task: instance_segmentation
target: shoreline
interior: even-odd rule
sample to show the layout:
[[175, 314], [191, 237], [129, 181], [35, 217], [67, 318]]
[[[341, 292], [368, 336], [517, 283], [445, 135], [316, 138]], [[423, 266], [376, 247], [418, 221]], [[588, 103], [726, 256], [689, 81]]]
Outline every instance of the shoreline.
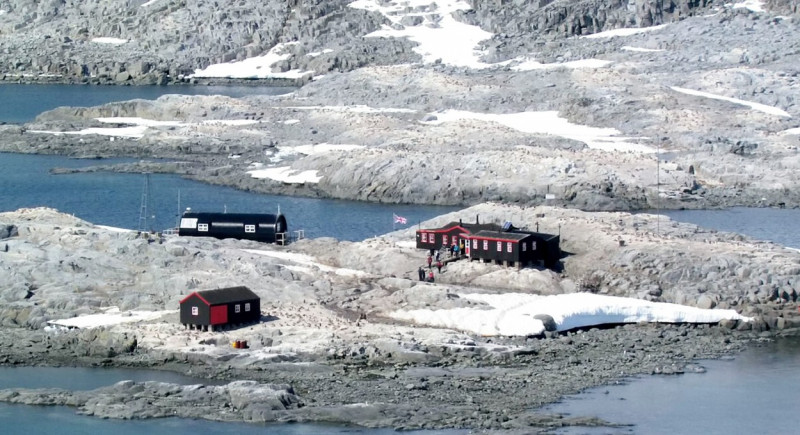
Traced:
[[[736, 332], [720, 326], [651, 324], [585, 329], [560, 334], [554, 338], [495, 340], [497, 346], [523, 344], [523, 350], [515, 354], [481, 351], [440, 354], [433, 364], [403, 363], [345, 357], [344, 361], [325, 361], [289, 363], [264, 363], [240, 367], [229, 363], [187, 362], [171, 356], [137, 350], [111, 358], [99, 356], [78, 356], [83, 350], [79, 346], [60, 354], [40, 349], [40, 354], [29, 341], [37, 338], [5, 328], [3, 344], [3, 365], [109, 367], [164, 370], [219, 381], [235, 382], [240, 389], [236, 395], [223, 388], [209, 392], [207, 402], [230, 400], [215, 394], [230, 394], [234, 401], [241, 401], [267, 386], [283, 385], [293, 398], [289, 405], [270, 408], [270, 412], [255, 412], [252, 406], [228, 407], [208, 406], [202, 415], [197, 415], [194, 388], [128, 381], [86, 392], [71, 392], [54, 389], [0, 389], [0, 401], [33, 405], [67, 405], [83, 413], [102, 418], [155, 418], [165, 416], [254, 423], [328, 423], [403, 430], [428, 429], [468, 429], [496, 433], [515, 433], [567, 426], [616, 426], [591, 416], [566, 416], [538, 412], [540, 408], [588, 388], [611, 384], [641, 375], [673, 376], [705, 371], [701, 360], [730, 357], [769, 338], [761, 334]], [[781, 335], [798, 336], [800, 330], [783, 331]], [[152, 406], [141, 406], [143, 396], [152, 402]], [[621, 346], [629, 351], [623, 354], [612, 350]], [[245, 380], [256, 381], [244, 386], [238, 384]], [[57, 348], [58, 339], [47, 343]], [[350, 409], [358, 403], [359, 413]], [[97, 401], [105, 401], [102, 407], [95, 406]]]
[[[49, 390], [0, 390], [0, 400], [28, 404], [73, 404], [82, 412], [106, 418], [148, 418], [169, 415], [255, 422], [316, 422], [405, 429], [464, 428], [504, 434], [571, 425], [608, 425], [589, 416], [570, 418], [537, 413], [536, 409], [582, 390], [641, 374], [672, 375], [704, 371], [700, 360], [727, 357], [775, 337], [799, 334], [796, 294], [752, 292], [756, 280], [786, 281], [799, 253], [732, 234], [703, 232], [688, 224], [666, 225], [662, 234], [640, 234], [653, 224], [645, 214], [638, 229], [619, 228], [621, 213], [591, 213], [551, 208], [528, 209], [496, 204], [486, 204], [435, 218], [426, 227], [479, 213], [482, 222], [504, 217], [522, 225], [554, 219], [571, 223], [562, 229], [563, 249], [569, 252], [562, 273], [533, 268], [517, 270], [465, 261], [450, 263], [435, 283], [416, 283], [415, 270], [424, 260], [424, 252], [404, 247], [413, 228], [358, 242], [308, 239], [282, 248], [246, 241], [182, 237], [151, 244], [133, 234], [113, 232], [45, 208], [2, 214], [9, 251], [0, 253], [0, 267], [14, 266], [8, 289], [0, 297], [11, 301], [0, 313], [0, 365], [68, 365], [153, 368], [224, 381], [255, 381], [201, 389], [171, 385], [124, 382], [87, 393]], [[733, 309], [752, 320], [724, 320], [714, 324], [631, 323], [618, 326], [593, 326], [532, 336], [481, 335], [426, 323], [394, 320], [393, 311], [476, 309], [482, 318], [490, 318], [491, 307], [471, 302], [469, 295], [521, 293], [540, 295], [586, 292], [584, 278], [593, 282], [590, 292], [704, 308]], [[149, 321], [47, 333], [47, 321], [106, 311], [108, 306], [121, 305], [123, 310], [171, 310], [191, 288], [215, 288], [233, 282], [253, 288], [263, 298], [261, 323], [212, 333], [183, 329], [175, 311]], [[691, 272], [701, 260], [684, 257], [696, 251], [695, 244], [731, 265], [695, 281]], [[651, 261], [660, 262], [658, 276], [687, 276], [694, 288], [685, 283], [662, 281], [657, 289], [648, 280]], [[230, 342], [244, 338], [251, 346], [247, 349], [233, 349]], [[738, 258], [747, 259], [749, 274], [734, 265]]]

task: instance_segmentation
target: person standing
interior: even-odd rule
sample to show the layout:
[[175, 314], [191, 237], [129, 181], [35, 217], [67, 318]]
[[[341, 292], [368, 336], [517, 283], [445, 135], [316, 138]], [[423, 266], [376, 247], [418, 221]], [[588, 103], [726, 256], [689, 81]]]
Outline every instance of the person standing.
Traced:
[[436, 266], [437, 264], [438, 272], [441, 273], [442, 263], [441, 261], [437, 261]]
[[428, 272], [428, 282], [434, 283], [434, 274], [432, 270]]
[[425, 272], [423, 268], [419, 266], [418, 271], [419, 281], [424, 281], [425, 279]]
[[427, 257], [427, 263], [429, 270], [432, 266], [432, 256], [429, 254]]

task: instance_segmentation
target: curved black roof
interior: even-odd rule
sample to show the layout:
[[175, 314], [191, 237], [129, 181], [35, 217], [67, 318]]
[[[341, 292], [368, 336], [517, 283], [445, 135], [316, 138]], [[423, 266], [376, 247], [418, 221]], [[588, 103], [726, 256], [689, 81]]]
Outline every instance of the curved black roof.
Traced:
[[239, 286], [235, 287], [201, 291], [194, 292], [210, 305], [217, 305], [246, 300], [260, 299], [257, 295], [248, 288], [244, 286]]

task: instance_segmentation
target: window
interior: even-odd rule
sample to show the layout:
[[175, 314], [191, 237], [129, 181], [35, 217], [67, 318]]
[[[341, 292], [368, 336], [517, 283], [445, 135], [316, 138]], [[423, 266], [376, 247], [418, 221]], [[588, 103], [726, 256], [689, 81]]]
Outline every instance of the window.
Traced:
[[483, 250], [488, 251], [489, 247], [489, 245], [488, 240], [484, 240], [483, 243]]
[[208, 232], [209, 228], [208, 224], [198, 224], [197, 229], [201, 232]]
[[458, 238], [457, 236], [453, 236], [452, 240], [452, 244], [454, 245], [458, 244]]
[[502, 246], [503, 242], [501, 241], [497, 241], [497, 252], [502, 252]]
[[240, 313], [240, 304], [236, 304], [235, 307], [235, 313]]
[[249, 303], [245, 303], [245, 312], [249, 312], [251, 309], [251, 304]]
[[255, 233], [256, 231], [256, 226], [254, 225], [245, 225], [244, 227], [245, 233]]
[[423, 232], [421, 235], [422, 239], [420, 240], [424, 243], [427, 243], [427, 233]]
[[531, 250], [535, 250], [534, 251], [537, 249], [536, 246], [536, 241], [532, 241], [531, 244]]
[[445, 235], [443, 235], [443, 245], [447, 245], [448, 243], [448, 237], [445, 233]]
[[521, 244], [522, 250], [524, 253], [527, 249], [527, 244], [528, 243], [524, 242], [522, 243]]
[[477, 249], [478, 247], [478, 243], [477, 239], [474, 239], [472, 242], [472, 247], [473, 249]]
[[199, 314], [199, 308], [196, 306], [192, 306], [191, 309], [191, 314], [194, 316], [198, 316]]
[[507, 251], [508, 253], [512, 253], [513, 251], [513, 246], [512, 242], [507, 242]]

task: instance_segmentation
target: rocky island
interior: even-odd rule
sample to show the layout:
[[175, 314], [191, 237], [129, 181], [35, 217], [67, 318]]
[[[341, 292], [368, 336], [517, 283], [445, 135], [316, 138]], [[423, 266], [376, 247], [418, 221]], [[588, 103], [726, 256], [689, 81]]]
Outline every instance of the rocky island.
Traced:
[[[771, 336], [795, 333], [800, 325], [796, 310], [800, 253], [778, 245], [622, 210], [798, 205], [798, 6], [788, 1], [743, 2], [511, 2], [246, 1], [228, 5], [167, 0], [67, 4], [14, 0], [0, 4], [0, 76], [5, 82], [183, 86], [233, 82], [297, 86], [296, 91], [280, 96], [178, 96], [51, 110], [22, 125], [0, 124], [0, 151], [92, 157], [136, 156], [138, 164], [92, 166], [88, 170], [174, 173], [202, 181], [261, 192], [399, 203], [462, 205], [465, 209], [424, 223], [430, 227], [479, 215], [487, 221], [560, 229], [564, 254], [558, 269], [512, 268], [466, 261], [450, 262], [433, 284], [415, 279], [426, 252], [414, 248], [414, 230], [403, 230], [359, 242], [312, 239], [281, 247], [245, 241], [185, 237], [156, 239], [91, 224], [47, 208], [0, 213], [0, 360], [3, 364], [102, 365], [162, 368], [230, 382], [217, 387], [125, 382], [89, 392], [57, 390], [2, 390], [0, 400], [14, 403], [71, 405], [90, 415], [118, 418], [179, 416], [250, 422], [314, 421], [400, 428], [465, 428], [515, 432], [602, 421], [536, 413], [536, 408], [583, 389], [640, 373], [670, 374], [704, 370], [695, 360], [729, 354]], [[531, 323], [512, 332], [497, 296], [513, 295], [523, 308], [532, 297], [612, 298], [622, 304], [667, 304], [686, 321], [652, 318], [571, 325], [554, 313], [521, 312]], [[262, 298], [262, 322], [217, 334], [184, 329], [178, 321], [177, 305], [186, 292], [244, 284]], [[476, 311], [489, 321], [487, 333], [449, 319]], [[229, 343], [242, 338], [250, 349], [233, 349]], [[58, 327], [83, 317], [83, 328]]]

